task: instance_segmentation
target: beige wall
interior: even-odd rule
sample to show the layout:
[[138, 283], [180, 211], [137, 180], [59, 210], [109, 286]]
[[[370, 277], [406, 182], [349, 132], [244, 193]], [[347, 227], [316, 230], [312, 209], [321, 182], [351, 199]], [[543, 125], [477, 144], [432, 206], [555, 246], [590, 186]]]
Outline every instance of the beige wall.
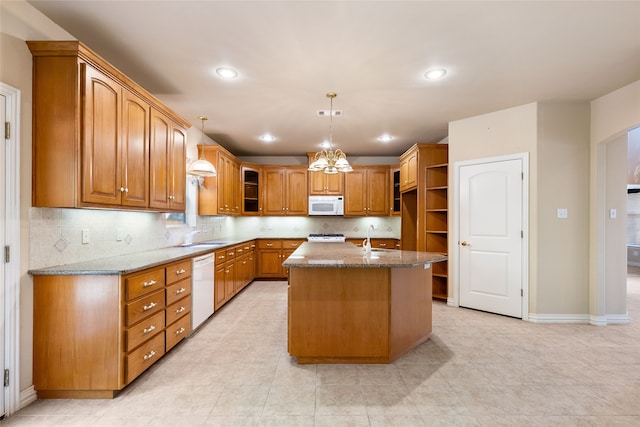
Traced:
[[[586, 315], [588, 311], [588, 193], [586, 189], [589, 170], [589, 105], [585, 103], [534, 103], [449, 123], [449, 163], [453, 165], [459, 161], [491, 157], [524, 152], [529, 153], [529, 311], [533, 314], [556, 315]], [[569, 218], [565, 220], [556, 219], [557, 208], [568, 208]], [[449, 251], [453, 255], [456, 243], [451, 239]], [[454, 201], [452, 197], [449, 207], [453, 213]], [[455, 225], [455, 218], [451, 217], [449, 222]], [[455, 266], [455, 262], [450, 262], [451, 269]], [[453, 173], [449, 183], [453, 184]]]
[[[627, 302], [619, 301], [623, 292], [615, 288], [620, 286], [618, 277], [621, 273], [610, 255], [617, 253], [619, 246], [626, 242], [606, 238], [624, 233], [625, 225], [623, 221], [607, 221], [607, 188], [626, 185], [626, 175], [621, 182], [616, 169], [626, 169], [626, 163], [607, 164], [608, 142], [615, 144], [626, 137], [628, 131], [640, 125], [640, 80], [591, 101], [591, 136], [590, 141], [591, 151], [590, 174], [590, 256], [589, 268], [590, 310], [593, 324], [607, 324], [611, 317], [619, 316], [623, 313], [609, 312], [615, 307], [620, 307]], [[608, 301], [607, 294], [609, 299], [618, 298], [618, 300]]]
[[[624, 134], [614, 140], [606, 143], [606, 159], [607, 179], [605, 197], [605, 220], [606, 224], [605, 245], [607, 249], [605, 256], [607, 283], [605, 295], [607, 317], [614, 316], [626, 315], [627, 311], [626, 304], [627, 295], [626, 288], [626, 199], [626, 189], [627, 169], [623, 166], [627, 165], [627, 138]], [[609, 214], [610, 209], [616, 209], [616, 218], [612, 219]]]
[[[537, 219], [537, 247], [530, 249], [537, 251], [537, 271], [538, 289], [536, 314], [588, 315], [588, 254], [589, 218], [588, 214], [589, 148], [589, 103], [539, 103], [538, 108], [538, 135], [537, 148], [538, 152]], [[567, 208], [568, 219], [557, 219], [557, 208]]]

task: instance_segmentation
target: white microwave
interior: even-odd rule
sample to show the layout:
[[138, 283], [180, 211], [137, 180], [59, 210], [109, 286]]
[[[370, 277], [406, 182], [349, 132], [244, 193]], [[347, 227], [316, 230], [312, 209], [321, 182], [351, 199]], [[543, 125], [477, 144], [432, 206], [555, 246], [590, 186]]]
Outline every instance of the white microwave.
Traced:
[[340, 216], [344, 215], [344, 200], [343, 196], [309, 196], [308, 211], [308, 215], [327, 215]]

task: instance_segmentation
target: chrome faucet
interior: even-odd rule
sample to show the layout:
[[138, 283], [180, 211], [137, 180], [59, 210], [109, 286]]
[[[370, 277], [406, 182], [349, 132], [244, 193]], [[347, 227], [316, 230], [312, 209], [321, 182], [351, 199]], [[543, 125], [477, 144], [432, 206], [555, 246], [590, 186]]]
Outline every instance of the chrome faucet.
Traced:
[[363, 242], [363, 249], [367, 252], [371, 252], [371, 248], [370, 231], [373, 230], [374, 230], [374, 225], [372, 224], [371, 223], [367, 229], [367, 236], [365, 240]]

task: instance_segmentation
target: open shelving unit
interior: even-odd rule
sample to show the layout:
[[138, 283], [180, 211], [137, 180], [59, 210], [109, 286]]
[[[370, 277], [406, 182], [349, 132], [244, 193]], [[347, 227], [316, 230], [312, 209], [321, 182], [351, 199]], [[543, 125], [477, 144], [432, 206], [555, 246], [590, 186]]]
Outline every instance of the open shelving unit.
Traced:
[[[448, 209], [447, 205], [448, 195], [448, 163], [439, 163], [426, 166], [426, 204], [425, 215], [426, 251], [433, 252], [447, 253], [448, 249]], [[448, 295], [448, 261], [433, 263], [433, 298], [442, 299], [447, 299]]]

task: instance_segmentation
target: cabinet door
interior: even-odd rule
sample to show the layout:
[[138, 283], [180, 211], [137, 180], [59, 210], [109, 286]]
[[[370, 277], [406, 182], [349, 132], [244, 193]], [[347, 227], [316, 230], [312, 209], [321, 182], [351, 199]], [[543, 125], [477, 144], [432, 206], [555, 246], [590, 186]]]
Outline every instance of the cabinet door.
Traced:
[[236, 281], [236, 261], [232, 261], [225, 264], [225, 300], [229, 300], [235, 295]]
[[176, 211], [184, 211], [186, 203], [186, 131], [174, 123], [170, 122], [171, 126], [170, 166], [168, 171], [170, 184], [169, 205], [170, 209]]
[[326, 184], [326, 193], [324, 194], [331, 195], [343, 195], [344, 187], [344, 179], [345, 173], [340, 173], [336, 174], [325, 174]]
[[101, 73], [83, 63], [83, 92], [84, 106], [82, 140], [82, 202], [100, 204], [117, 205], [121, 204], [120, 177], [120, 138], [119, 133], [121, 86], [117, 83]]
[[260, 186], [261, 182], [261, 170], [258, 168], [243, 166], [241, 175], [242, 179], [241, 187], [242, 193], [242, 215], [260, 215], [261, 211], [261, 190]]
[[281, 268], [281, 249], [258, 249], [258, 272], [257, 276], [262, 278], [275, 277], [282, 277]]
[[170, 163], [170, 154], [169, 156], [171, 133], [171, 127], [168, 119], [160, 113], [152, 109], [151, 114], [150, 139], [150, 196], [149, 206], [153, 208], [169, 208], [169, 197], [171, 191], [168, 172]]
[[309, 172], [309, 195], [325, 195], [326, 187], [326, 181], [324, 172], [318, 171]]
[[294, 169], [288, 169], [286, 172], [286, 190], [287, 194], [286, 215], [307, 215], [308, 211], [307, 173], [306, 168], [298, 168]]
[[128, 206], [147, 207], [149, 199], [148, 177], [149, 173], [149, 126], [150, 108], [149, 104], [127, 90], [122, 90], [122, 133], [121, 137], [122, 145], [121, 151], [122, 157], [121, 166], [122, 175], [120, 180], [122, 193], [122, 204]]
[[417, 185], [417, 169], [418, 153], [414, 152], [402, 161], [400, 167], [400, 187], [401, 191], [404, 191], [413, 188]]
[[214, 309], [216, 310], [223, 305], [226, 300], [225, 287], [226, 289], [226, 268], [225, 263], [221, 265], [216, 265], [215, 269], [214, 290]]
[[389, 215], [389, 172], [387, 168], [377, 168], [367, 170], [367, 207], [366, 211], [367, 215], [385, 216]]
[[281, 168], [263, 168], [264, 184], [264, 193], [263, 208], [264, 215], [285, 215], [285, 171]]
[[361, 216], [366, 214], [367, 195], [366, 180], [367, 176], [366, 169], [358, 168], [354, 168], [354, 170], [345, 175], [345, 183], [344, 212], [345, 216]]

